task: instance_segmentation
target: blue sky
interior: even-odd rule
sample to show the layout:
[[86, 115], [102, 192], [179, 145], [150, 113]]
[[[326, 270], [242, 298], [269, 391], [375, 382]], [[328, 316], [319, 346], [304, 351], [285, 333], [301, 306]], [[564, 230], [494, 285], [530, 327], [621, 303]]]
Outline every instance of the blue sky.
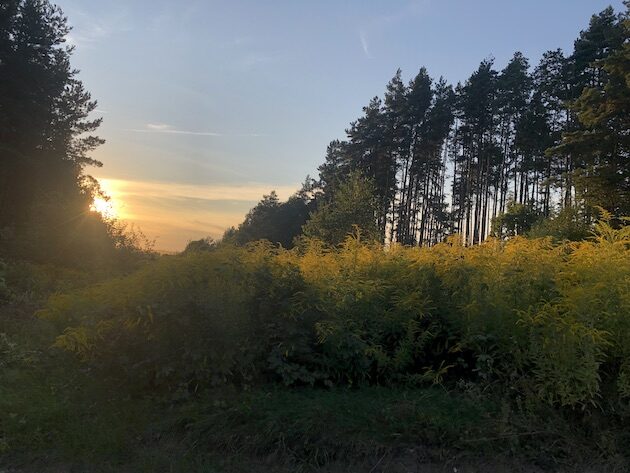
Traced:
[[399, 66], [407, 80], [425, 65], [433, 77], [443, 76], [452, 83], [465, 80], [484, 58], [493, 56], [501, 69], [516, 50], [524, 52], [534, 66], [544, 51], [559, 48], [569, 51], [580, 30], [585, 28], [591, 15], [611, 4], [620, 12], [623, 1], [577, 0], [514, 0], [288, 1], [107, 0], [57, 0], [74, 28], [68, 40], [76, 46], [73, 64], [82, 71], [79, 75], [98, 102], [104, 122], [99, 134], [108, 142], [94, 154], [105, 166], [89, 171], [103, 180], [121, 217], [137, 223], [163, 249], [181, 249], [188, 240], [208, 235], [218, 237], [227, 226], [237, 224], [262, 194], [276, 188], [284, 198], [297, 188], [307, 174], [315, 175], [330, 140], [343, 137], [346, 126], [361, 114], [361, 109], [374, 95], [382, 95], [386, 84]]

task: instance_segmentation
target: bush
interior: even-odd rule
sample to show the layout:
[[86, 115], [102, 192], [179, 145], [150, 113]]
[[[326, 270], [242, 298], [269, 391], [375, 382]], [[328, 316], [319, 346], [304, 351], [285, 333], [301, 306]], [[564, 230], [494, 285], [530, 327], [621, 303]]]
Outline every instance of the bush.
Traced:
[[542, 219], [533, 224], [527, 233], [528, 237], [533, 238], [551, 237], [556, 241], [562, 241], [566, 240], [575, 241], [579, 241], [587, 239], [591, 233], [591, 227], [588, 222], [577, 208], [568, 207], [563, 209], [556, 215], [546, 219]]
[[498, 386], [515, 397], [575, 408], [595, 407], [620, 413], [628, 403], [630, 389], [630, 350], [626, 342], [630, 334], [630, 227], [614, 229], [605, 220], [596, 226], [597, 235], [588, 241], [555, 243], [551, 238], [494, 240], [467, 249], [454, 239], [431, 248], [379, 247], [350, 236], [340, 248], [330, 248], [317, 240], [304, 240], [290, 251], [262, 242], [239, 248], [223, 245], [211, 251], [162, 258], [132, 275], [69, 294], [54, 295], [41, 316], [56, 322], [64, 331], [55, 346], [73, 352], [102, 371], [141, 388], [159, 388], [186, 394], [206, 386], [228, 383], [244, 385], [275, 380], [287, 385], [425, 384], [477, 383]]
[[499, 238], [509, 237], [526, 234], [541, 218], [540, 213], [535, 210], [532, 206], [514, 202], [510, 200], [507, 204], [507, 210], [502, 214], [492, 219], [492, 235]]

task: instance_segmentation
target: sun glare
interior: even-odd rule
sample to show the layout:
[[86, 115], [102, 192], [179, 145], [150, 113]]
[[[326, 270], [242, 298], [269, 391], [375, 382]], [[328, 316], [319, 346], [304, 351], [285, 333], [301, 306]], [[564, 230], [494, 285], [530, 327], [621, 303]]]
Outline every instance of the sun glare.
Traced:
[[114, 218], [118, 216], [116, 212], [112, 201], [101, 197], [95, 197], [90, 209], [99, 213], [104, 217], [107, 218]]
[[119, 200], [117, 199], [116, 190], [109, 179], [98, 179], [100, 187], [103, 192], [105, 197], [98, 196], [94, 197], [93, 201], [90, 207], [91, 210], [99, 213], [104, 217], [108, 219], [121, 217], [121, 213], [119, 209]]

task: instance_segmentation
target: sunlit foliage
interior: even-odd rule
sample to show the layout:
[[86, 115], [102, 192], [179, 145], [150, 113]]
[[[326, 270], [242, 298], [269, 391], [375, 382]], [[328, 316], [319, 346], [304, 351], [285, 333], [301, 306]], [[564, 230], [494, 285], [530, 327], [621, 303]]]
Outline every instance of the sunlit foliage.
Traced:
[[516, 397], [565, 406], [615, 409], [628, 404], [630, 392], [630, 300], [630, 226], [615, 229], [603, 219], [589, 241], [554, 243], [550, 238], [493, 240], [475, 247], [463, 247], [456, 237], [432, 248], [379, 247], [351, 235], [340, 248], [332, 249], [317, 240], [305, 240], [289, 251], [261, 241], [240, 249], [224, 245], [209, 251], [166, 257], [130, 276], [101, 284], [78, 293], [53, 296], [41, 316], [67, 328], [55, 346], [72, 352], [110, 376], [122, 377], [140, 389], [155, 388], [184, 393], [227, 382], [245, 385], [274, 380], [289, 385], [423, 384], [468, 382], [499, 385]]

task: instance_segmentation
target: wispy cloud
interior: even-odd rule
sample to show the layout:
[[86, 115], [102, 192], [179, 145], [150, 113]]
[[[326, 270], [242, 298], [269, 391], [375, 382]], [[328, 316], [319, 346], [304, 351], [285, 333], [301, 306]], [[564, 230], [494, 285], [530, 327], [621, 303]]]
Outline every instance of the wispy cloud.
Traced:
[[207, 236], [219, 238], [226, 229], [242, 222], [248, 210], [252, 207], [266, 194], [274, 188], [281, 199], [286, 199], [298, 189], [299, 185], [276, 186], [260, 183], [199, 185], [175, 182], [139, 181], [119, 179], [99, 178], [102, 188], [111, 198], [111, 203], [119, 218], [138, 225], [149, 238], [157, 240], [157, 249], [173, 251], [183, 249], [187, 241]]
[[171, 129], [171, 126], [166, 124], [161, 124], [163, 123], [157, 124], [150, 123], [146, 125], [147, 130], [159, 131], [163, 131]]
[[359, 31], [359, 37], [363, 51], [366, 57], [366, 58], [371, 59], [373, 58], [372, 54], [370, 53], [368, 41], [366, 32], [364, 31]]
[[281, 199], [287, 198], [299, 188], [298, 184], [293, 185], [275, 186], [271, 184], [256, 183], [228, 184], [194, 184], [158, 181], [141, 181], [106, 178], [98, 178], [106, 192], [110, 192], [119, 195], [136, 195], [172, 198], [189, 198], [218, 201], [229, 200], [234, 201], [257, 201], [264, 195], [275, 189]]
[[162, 130], [156, 129], [128, 129], [127, 131], [138, 133], [156, 133], [175, 134], [182, 135], [205, 136], [213, 136], [211, 137], [223, 136], [222, 134], [213, 132], [201, 132], [186, 130], [166, 129]]
[[144, 128], [136, 128], [126, 129], [125, 131], [137, 133], [159, 133], [164, 134], [187, 135], [195, 136], [218, 137], [222, 137], [226, 136], [233, 137], [261, 137], [266, 135], [262, 133], [232, 133], [228, 134], [210, 131], [201, 131], [178, 129], [170, 125], [162, 123], [147, 123]]

